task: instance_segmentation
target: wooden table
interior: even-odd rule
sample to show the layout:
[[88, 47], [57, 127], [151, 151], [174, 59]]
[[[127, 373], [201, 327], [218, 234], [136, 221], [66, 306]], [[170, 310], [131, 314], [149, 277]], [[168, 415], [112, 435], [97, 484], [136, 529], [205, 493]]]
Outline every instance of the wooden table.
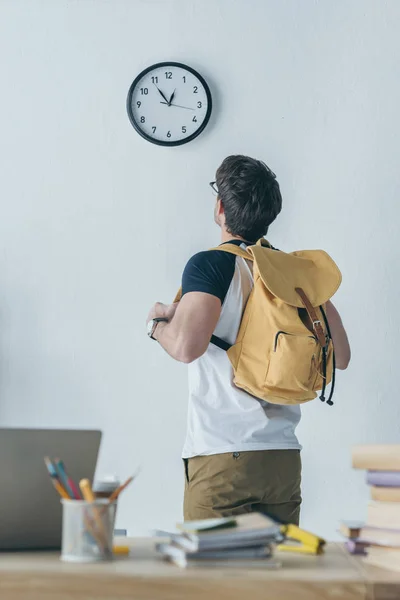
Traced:
[[0, 600], [213, 600], [400, 600], [400, 574], [365, 566], [360, 559], [349, 556], [339, 544], [328, 545], [326, 554], [319, 557], [285, 553], [278, 554], [283, 566], [279, 569], [271, 570], [260, 568], [243, 569], [210, 567], [204, 568], [180, 569], [158, 558], [153, 549], [154, 541], [134, 539], [132, 556], [103, 564], [76, 564], [62, 563], [57, 553], [20, 553], [0, 554]]

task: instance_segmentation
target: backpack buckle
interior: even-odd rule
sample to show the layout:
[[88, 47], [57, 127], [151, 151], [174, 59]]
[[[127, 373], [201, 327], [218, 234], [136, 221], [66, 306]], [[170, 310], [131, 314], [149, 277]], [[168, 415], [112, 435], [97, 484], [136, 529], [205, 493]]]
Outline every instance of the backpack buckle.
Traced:
[[316, 320], [312, 322], [313, 328], [316, 334], [318, 340], [322, 348], [323, 348], [327, 349], [329, 344], [329, 338], [325, 333], [323, 328], [322, 323], [320, 320]]

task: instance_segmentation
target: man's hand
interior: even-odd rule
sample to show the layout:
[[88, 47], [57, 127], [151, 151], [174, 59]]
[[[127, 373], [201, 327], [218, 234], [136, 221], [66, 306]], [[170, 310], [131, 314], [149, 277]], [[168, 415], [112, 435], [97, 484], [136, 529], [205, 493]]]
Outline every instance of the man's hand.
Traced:
[[168, 354], [180, 362], [189, 363], [200, 357], [207, 349], [221, 312], [221, 300], [215, 296], [201, 292], [190, 292], [185, 294], [179, 304], [165, 305], [158, 302], [150, 312], [149, 319], [160, 317], [169, 318], [169, 323], [159, 323], [153, 335]]
[[170, 323], [175, 314], [178, 304], [179, 303], [174, 303], [170, 305], [162, 304], [164, 303], [157, 302], [150, 311], [146, 322], [148, 322], [155, 318], [167, 318]]

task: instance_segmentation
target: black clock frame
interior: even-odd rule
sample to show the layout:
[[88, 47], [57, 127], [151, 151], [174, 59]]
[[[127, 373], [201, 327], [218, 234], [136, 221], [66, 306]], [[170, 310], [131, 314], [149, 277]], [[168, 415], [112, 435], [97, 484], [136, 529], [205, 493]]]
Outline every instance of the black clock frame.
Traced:
[[[201, 134], [209, 122], [212, 110], [212, 96], [208, 85], [204, 78], [194, 69], [182, 63], [166, 61], [154, 64], [142, 71], [134, 80], [129, 89], [126, 104], [128, 116], [131, 123], [134, 128], [139, 135], [151, 143], [162, 146], [176, 146], [185, 144], [193, 140]], [[137, 123], [134, 117], [132, 109], [132, 98], [134, 90], [138, 83], [146, 74], [154, 69], [167, 66], [183, 68], [197, 77], [205, 89], [207, 98], [208, 106], [206, 115], [201, 125], [193, 134], [182, 140], [174, 141], [170, 141], [156, 140], [142, 130], [139, 123]]]

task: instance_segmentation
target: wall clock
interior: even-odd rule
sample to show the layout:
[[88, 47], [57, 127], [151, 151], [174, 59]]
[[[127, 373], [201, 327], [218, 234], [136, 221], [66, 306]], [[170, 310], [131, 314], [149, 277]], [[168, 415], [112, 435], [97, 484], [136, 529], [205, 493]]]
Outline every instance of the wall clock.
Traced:
[[127, 100], [127, 112], [132, 125], [141, 136], [152, 143], [165, 146], [177, 146], [188, 142], [196, 138], [205, 128], [210, 118], [212, 107], [212, 98], [208, 85], [202, 76], [193, 69], [183, 64], [174, 62], [162, 62], [153, 65], [141, 72], [134, 80], [129, 90]]

